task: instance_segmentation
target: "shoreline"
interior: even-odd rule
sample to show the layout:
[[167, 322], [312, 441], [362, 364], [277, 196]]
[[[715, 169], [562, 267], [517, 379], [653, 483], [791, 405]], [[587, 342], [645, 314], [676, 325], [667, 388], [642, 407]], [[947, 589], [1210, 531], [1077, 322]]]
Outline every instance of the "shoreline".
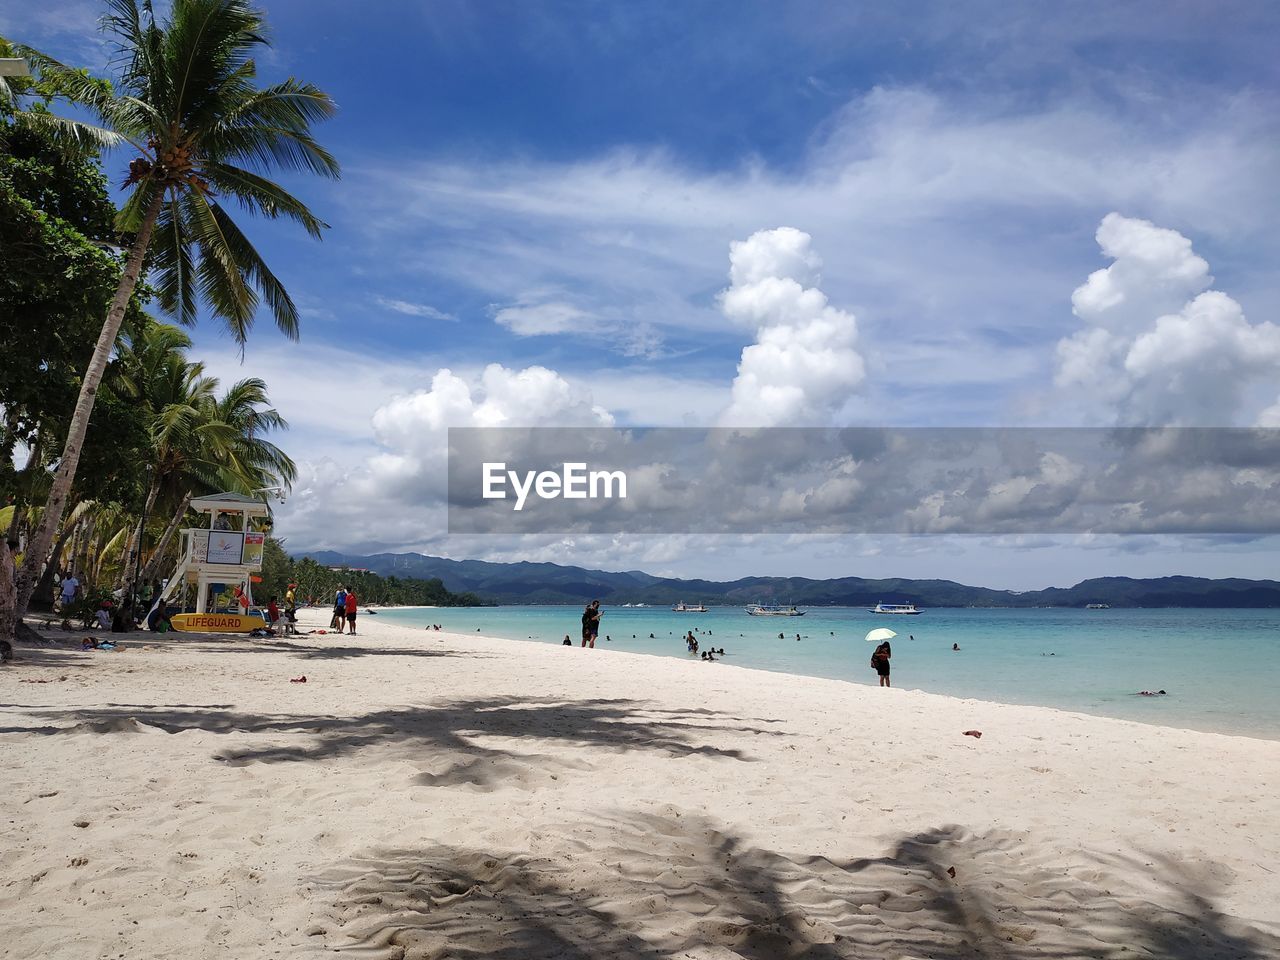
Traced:
[[[931, 679], [945, 688], [918, 686], [902, 687], [949, 698], [1015, 706], [1034, 706], [1103, 719], [1112, 719], [1165, 729], [1194, 731], [1276, 742], [1280, 741], [1280, 720], [1267, 714], [1252, 712], [1213, 715], [1202, 706], [1177, 700], [1179, 689], [1169, 699], [1159, 698], [1149, 705], [1152, 710], [1174, 711], [1175, 717], [1131, 715], [1146, 708], [1128, 706], [1133, 702], [1146, 703], [1149, 698], [1140, 698], [1137, 686], [1097, 695], [1092, 703], [1072, 703], [1059, 691], [1031, 689], [1030, 695], [1008, 690], [993, 694], [952, 692], [945, 689], [948, 678], [934, 675]], [[726, 658], [718, 658], [718, 665], [761, 671], [773, 676], [800, 677], [844, 683], [861, 688], [875, 688], [874, 679], [858, 679], [856, 669], [841, 676], [833, 675], [844, 661], [827, 657], [784, 664], [761, 662], [758, 650], [731, 650]], [[508, 630], [509, 636], [450, 631], [460, 637], [479, 637], [545, 646], [558, 646], [562, 632], [546, 633], [546, 623], [517, 624], [513, 621]], [[597, 648], [612, 653], [625, 653], [672, 662], [697, 661], [674, 649], [636, 649], [635, 640], [628, 640], [624, 630], [615, 643], [607, 643], [602, 633]], [[395, 621], [394, 613], [388, 623], [413, 631], [421, 628], [421, 624]], [[733, 647], [733, 635], [712, 636], [711, 643], [723, 642]], [[574, 646], [579, 645], [574, 624], [566, 620], [560, 631], [570, 628]], [[681, 621], [674, 625], [682, 631], [705, 621]], [[577, 609], [566, 605], [548, 605], [572, 614]], [[908, 668], [895, 674], [895, 685], [901, 677], [912, 675]], [[512, 605], [510, 609], [518, 613], [534, 605]], [[1142, 689], [1158, 689], [1162, 684], [1147, 684]], [[611, 628], [616, 632], [621, 625], [615, 617]], [[909, 625], [919, 629], [928, 625], [917, 622]], [[525, 630], [544, 630], [530, 637]], [[824, 638], [815, 635], [811, 640], [820, 644]], [[807, 626], [792, 621], [791, 629]], [[722, 623], [715, 623], [717, 632], [725, 628]], [[749, 664], [737, 662], [744, 654]], [[1176, 685], [1185, 693], [1187, 684]], [[398, 608], [411, 614], [414, 608]]]
[[[833, 958], [1123, 956], [1122, 946], [1169, 956], [1262, 956], [1280, 952], [1279, 836], [1280, 743], [1016, 705], [668, 658], [395, 626], [360, 617], [357, 635], [312, 634], [274, 640], [132, 633], [115, 654], [22, 646], [0, 676], [0, 728], [13, 788], [0, 875], [0, 906], [10, 918], [10, 954], [70, 960], [88, 955], [309, 956], [362, 947], [373, 957], [432, 957], [519, 949], [524, 956], [783, 956], [816, 949]], [[325, 610], [303, 610], [303, 626], [320, 627]]]

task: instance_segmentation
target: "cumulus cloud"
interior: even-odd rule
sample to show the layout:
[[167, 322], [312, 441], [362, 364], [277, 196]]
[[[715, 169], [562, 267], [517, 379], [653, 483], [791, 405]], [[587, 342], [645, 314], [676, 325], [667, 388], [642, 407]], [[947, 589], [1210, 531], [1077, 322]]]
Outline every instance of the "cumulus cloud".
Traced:
[[730, 287], [721, 294], [723, 314], [736, 323], [754, 328], [757, 340], [743, 350], [733, 386], [731, 403], [720, 419], [725, 426], [821, 425], [830, 422], [865, 379], [865, 363], [857, 349], [858, 327], [854, 315], [830, 306], [827, 297], [817, 286], [821, 264], [808, 234], [789, 226], [757, 232], [744, 241], [730, 244]]
[[[1237, 300], [1213, 288], [1209, 264], [1193, 251], [1191, 241], [1178, 232], [1113, 212], [1101, 220], [1096, 241], [1113, 263], [1091, 275], [1072, 295], [1073, 311], [1087, 326], [1058, 343], [1055, 381], [1059, 387], [1084, 391], [1105, 419], [1128, 425], [1232, 425], [1247, 417], [1248, 387], [1280, 372], [1280, 327], [1270, 322], [1250, 323]], [[1263, 412], [1260, 422], [1268, 426], [1275, 410]]]
[[408, 544], [442, 534], [446, 526], [443, 505], [446, 494], [447, 431], [450, 427], [611, 426], [613, 415], [594, 401], [588, 390], [571, 384], [554, 371], [537, 365], [517, 370], [493, 363], [474, 375], [441, 368], [432, 376], [429, 387], [392, 397], [373, 411], [368, 422], [374, 443], [350, 463], [338, 452], [301, 462], [299, 482], [280, 514], [280, 529], [300, 546], [354, 549], [361, 545]]

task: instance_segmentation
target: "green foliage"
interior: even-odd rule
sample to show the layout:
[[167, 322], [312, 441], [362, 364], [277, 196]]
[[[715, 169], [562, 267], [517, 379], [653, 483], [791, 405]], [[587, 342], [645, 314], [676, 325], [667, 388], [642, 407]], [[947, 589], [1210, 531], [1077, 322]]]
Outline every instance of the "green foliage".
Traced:
[[280, 541], [269, 536], [264, 543], [263, 566], [261, 571], [262, 583], [254, 588], [254, 593], [256, 598], [263, 602], [267, 601], [271, 596], [276, 596], [282, 603], [292, 574], [292, 562], [286, 553]]
[[114, 292], [119, 272], [117, 261], [101, 244], [110, 238], [113, 209], [107, 197], [106, 186], [91, 160], [66, 158], [32, 131], [17, 129], [8, 124], [7, 149], [0, 150], [0, 294], [0, 336], [5, 344], [21, 344], [23, 348], [0, 351], [0, 404], [18, 414], [10, 429], [19, 441], [29, 443], [46, 415], [69, 414], [77, 397], [79, 377], [92, 353], [101, 317]]
[[[4, 343], [22, 347], [0, 351], [0, 405], [5, 411], [4, 434], [0, 444], [0, 485], [17, 492], [22, 503], [43, 497], [39, 475], [46, 464], [33, 462], [22, 477], [16, 474], [9, 456], [17, 443], [40, 445], [46, 455], [62, 446], [79, 390], [81, 374], [92, 354], [103, 314], [114, 292], [120, 270], [119, 258], [106, 245], [114, 241], [113, 210], [106, 183], [92, 154], [67, 155], [45, 132], [15, 125], [13, 120], [0, 118], [0, 272], [0, 337]], [[139, 414], [113, 396], [110, 370], [92, 419], [94, 428], [82, 454], [83, 469], [76, 495], [81, 499], [137, 500], [137, 484], [130, 463], [147, 443]], [[135, 325], [146, 322], [136, 298], [128, 320]]]
[[[443, 606], [477, 606], [486, 604], [481, 598], [471, 593], [456, 594], [448, 590], [439, 578], [424, 580], [391, 576], [384, 577], [368, 571], [332, 570], [309, 557], [290, 560], [287, 582], [297, 583], [296, 597], [299, 603], [312, 599], [320, 606], [331, 605], [339, 585], [354, 590], [361, 606], [426, 605]], [[264, 573], [264, 587], [268, 581]]]

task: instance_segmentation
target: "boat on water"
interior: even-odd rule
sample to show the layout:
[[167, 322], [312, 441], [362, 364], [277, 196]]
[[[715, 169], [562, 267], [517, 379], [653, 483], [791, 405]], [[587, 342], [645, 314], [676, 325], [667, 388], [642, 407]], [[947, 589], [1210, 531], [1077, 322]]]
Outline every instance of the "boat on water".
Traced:
[[922, 613], [914, 604], [893, 604], [877, 603], [875, 607], [868, 611], [874, 614], [899, 615], [918, 615]]
[[709, 611], [706, 606], [702, 604], [692, 605], [688, 605], [683, 602], [679, 602], [671, 608], [672, 612], [687, 613], [705, 613]]
[[795, 605], [785, 606], [774, 603], [751, 603], [745, 608], [748, 615], [755, 616], [775, 616], [792, 617], [805, 615], [806, 611], [799, 611]]
[[1101, 610], [1110, 609], [1110, 605], [1105, 603], [1091, 603], [1086, 605], [1085, 609], [1092, 610]]

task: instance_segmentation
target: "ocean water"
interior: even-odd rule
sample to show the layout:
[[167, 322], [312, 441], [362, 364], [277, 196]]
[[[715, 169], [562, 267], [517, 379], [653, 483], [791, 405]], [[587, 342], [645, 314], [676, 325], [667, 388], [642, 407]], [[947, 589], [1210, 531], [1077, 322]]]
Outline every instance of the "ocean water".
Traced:
[[[725, 647], [725, 662], [746, 667], [874, 685], [878, 679], [868, 663], [875, 644], [864, 642], [865, 633], [880, 626], [894, 630], [892, 671], [893, 685], [958, 697], [1044, 706], [1162, 725], [1280, 740], [1280, 610], [1132, 609], [1040, 609], [1018, 610], [930, 609], [918, 616], [877, 616], [862, 608], [810, 608], [802, 618], [750, 617], [739, 607], [711, 608], [706, 614], [676, 614], [665, 607], [629, 608], [605, 606], [598, 646], [659, 656], [689, 658], [682, 637], [693, 629], [703, 649]], [[408, 625], [440, 624], [446, 630], [560, 645], [566, 634], [579, 645], [581, 606], [505, 606], [488, 608], [412, 608], [378, 611], [381, 620]], [[1143, 690], [1168, 690], [1164, 697], [1137, 696]]]

